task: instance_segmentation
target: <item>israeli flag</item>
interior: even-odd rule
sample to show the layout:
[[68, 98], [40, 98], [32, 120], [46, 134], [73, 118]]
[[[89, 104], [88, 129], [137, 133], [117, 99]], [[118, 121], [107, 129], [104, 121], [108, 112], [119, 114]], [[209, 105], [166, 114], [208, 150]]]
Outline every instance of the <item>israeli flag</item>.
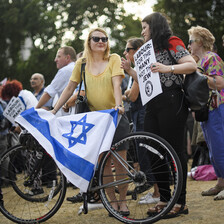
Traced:
[[90, 181], [93, 176], [98, 161], [98, 157], [101, 153], [110, 149], [118, 121], [118, 109], [116, 112], [114, 109], [108, 110], [84, 113], [65, 116], [57, 117], [50, 112], [43, 109], [37, 109], [31, 108], [21, 113], [16, 119], [17, 122], [32, 134], [35, 138], [50, 155], [54, 160], [59, 168], [70, 182], [79, 188], [82, 192], [86, 192]]

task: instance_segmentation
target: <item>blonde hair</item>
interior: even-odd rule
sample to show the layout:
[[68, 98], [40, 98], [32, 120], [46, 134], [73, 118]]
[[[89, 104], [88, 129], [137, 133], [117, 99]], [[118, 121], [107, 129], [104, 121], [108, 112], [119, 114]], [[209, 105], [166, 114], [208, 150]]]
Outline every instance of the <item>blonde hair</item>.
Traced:
[[[84, 44], [84, 48], [83, 57], [86, 58], [87, 63], [92, 64], [90, 63], [94, 60], [93, 59], [92, 51], [90, 47], [90, 42], [92, 35], [93, 32], [98, 31], [102, 33], [107, 37], [108, 37], [108, 36], [105, 30], [101, 28], [95, 28], [93, 29], [89, 32], [89, 33], [87, 38]], [[107, 42], [107, 47], [104, 54], [103, 60], [105, 60], [109, 59], [110, 51], [109, 39]]]
[[213, 45], [215, 41], [215, 38], [211, 32], [206, 28], [199, 26], [193, 26], [188, 30], [188, 34], [190, 35], [194, 35], [196, 39], [196, 40], [200, 40], [200, 42], [201, 42], [204, 49], [204, 50], [211, 51], [213, 50]]

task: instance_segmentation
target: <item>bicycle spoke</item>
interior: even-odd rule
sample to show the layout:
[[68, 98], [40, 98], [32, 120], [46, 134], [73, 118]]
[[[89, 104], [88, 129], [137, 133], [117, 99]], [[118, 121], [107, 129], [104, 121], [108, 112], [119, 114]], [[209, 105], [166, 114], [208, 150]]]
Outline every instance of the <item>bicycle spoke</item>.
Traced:
[[[13, 221], [17, 223], [37, 223], [45, 221], [55, 214], [60, 207], [64, 199], [66, 191], [66, 181], [64, 176], [56, 166], [55, 167], [57, 173], [56, 180], [53, 181], [53, 186], [48, 189], [46, 185], [42, 186], [42, 182], [40, 181], [41, 185], [37, 185], [39, 179], [43, 177], [49, 173], [42, 173], [42, 167], [40, 167], [38, 172], [35, 175], [33, 179], [30, 177], [29, 179], [29, 173], [27, 161], [27, 155], [32, 152], [22, 146], [17, 146], [9, 149], [3, 156], [0, 161], [1, 171], [2, 173], [7, 174], [7, 178], [1, 179], [2, 186], [1, 187], [3, 195], [3, 203], [0, 207], [1, 212], [8, 218]], [[31, 183], [27, 184], [27, 180], [32, 180]], [[7, 162], [7, 166], [3, 166], [2, 164], [6, 164]]]
[[[130, 134], [125, 138], [116, 143], [113, 147], [118, 148], [119, 145], [126, 143], [129, 147], [129, 149], [122, 152], [117, 151], [112, 148], [112, 150], [106, 153], [102, 159], [98, 169], [99, 177], [99, 184], [101, 199], [105, 207], [114, 217], [123, 222], [128, 223], [152, 223], [162, 218], [162, 216], [169, 212], [179, 196], [181, 188], [182, 172], [181, 166], [178, 158], [174, 150], [168, 143], [158, 136], [148, 133], [141, 132], [143, 133], [134, 133]], [[151, 204], [142, 203], [143, 199], [154, 192], [152, 176], [155, 175], [162, 178], [157, 179], [157, 184], [162, 183], [170, 186], [168, 189], [164, 188], [160, 189], [168, 192], [167, 193], [171, 197], [167, 201], [167, 206], [158, 214], [150, 216], [147, 213], [148, 209], [154, 205]], [[142, 169], [142, 161], [150, 155], [151, 166], [147, 168]], [[115, 209], [123, 206], [124, 208], [125, 203], [130, 213], [121, 211]], [[166, 177], [165, 179], [161, 176]]]

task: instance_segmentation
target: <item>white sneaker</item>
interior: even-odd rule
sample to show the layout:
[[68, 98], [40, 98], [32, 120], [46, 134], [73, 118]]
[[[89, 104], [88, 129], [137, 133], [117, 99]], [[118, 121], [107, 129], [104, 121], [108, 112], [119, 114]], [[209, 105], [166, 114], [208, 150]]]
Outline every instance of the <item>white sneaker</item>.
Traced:
[[[88, 203], [88, 210], [94, 210], [99, 209], [103, 209], [104, 207], [102, 203]], [[81, 209], [83, 209], [83, 205], [79, 207], [79, 211]]]
[[140, 198], [140, 201], [145, 200], [149, 197], [152, 197], [152, 193], [150, 192], [148, 193], [144, 196]]
[[148, 194], [141, 198], [140, 199], [139, 204], [147, 204], [158, 203], [160, 201], [160, 197], [154, 198], [151, 193], [148, 193]]

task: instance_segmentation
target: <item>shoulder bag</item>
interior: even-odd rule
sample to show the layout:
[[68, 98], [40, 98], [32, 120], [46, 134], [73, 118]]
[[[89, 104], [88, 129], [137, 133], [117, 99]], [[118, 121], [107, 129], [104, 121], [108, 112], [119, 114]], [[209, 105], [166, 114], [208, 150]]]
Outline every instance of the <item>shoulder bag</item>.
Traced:
[[[185, 75], [185, 78], [183, 84], [181, 79], [180, 81], [181, 87], [183, 91], [189, 108], [193, 111], [195, 111], [197, 121], [206, 121], [208, 118], [208, 112], [210, 100], [209, 99], [209, 89], [208, 84], [207, 77], [198, 71], [193, 72], [193, 73]], [[168, 48], [168, 53], [174, 64], [177, 64], [176, 60], [173, 57]]]
[[75, 110], [75, 114], [87, 112], [91, 111], [90, 110], [88, 105], [88, 101], [86, 95], [84, 96], [80, 95], [81, 88], [83, 79], [82, 78], [82, 74], [83, 74], [85, 90], [86, 93], [86, 89], [85, 74], [85, 68], [86, 62], [85, 64], [85, 59], [83, 59], [81, 67], [81, 71], [80, 80], [79, 88], [76, 102]]
[[189, 105], [189, 108], [194, 111], [196, 111], [200, 110], [207, 105], [209, 98], [209, 90], [207, 78], [206, 76], [197, 71], [194, 72], [185, 76], [185, 81], [184, 79], [183, 87], [186, 99]]

